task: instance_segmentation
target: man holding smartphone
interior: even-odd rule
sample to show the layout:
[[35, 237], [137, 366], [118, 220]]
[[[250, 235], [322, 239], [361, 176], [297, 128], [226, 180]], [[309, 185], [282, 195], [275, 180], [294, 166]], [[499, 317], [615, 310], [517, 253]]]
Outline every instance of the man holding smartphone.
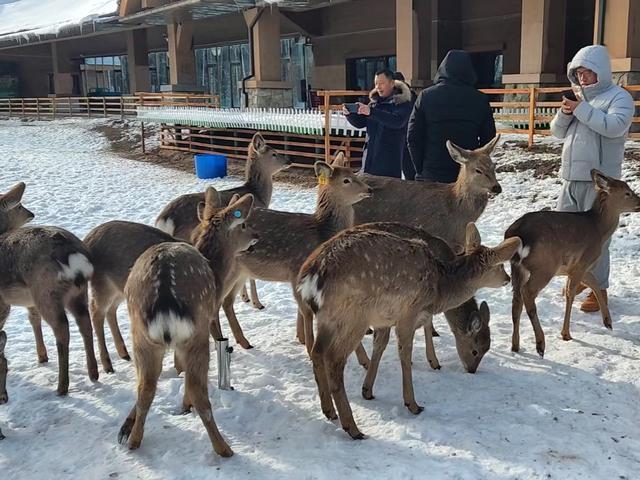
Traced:
[[[622, 88], [613, 84], [610, 58], [607, 49], [600, 45], [591, 45], [578, 51], [568, 66], [568, 75], [575, 96], [568, 93], [563, 96], [561, 108], [551, 123], [551, 131], [554, 136], [564, 140], [561, 171], [563, 184], [558, 203], [558, 210], [572, 212], [589, 210], [597, 194], [591, 179], [590, 170], [595, 168], [614, 178], [620, 179], [625, 145], [634, 112], [634, 103], [630, 94]], [[604, 245], [602, 254], [591, 271], [594, 275], [605, 298], [609, 284], [609, 241]], [[587, 312], [597, 312], [599, 308], [594, 292], [590, 293], [580, 309]], [[586, 287], [582, 286], [577, 291], [581, 291]]]
[[362, 170], [368, 174], [401, 178], [401, 164], [406, 142], [407, 125], [412, 107], [410, 89], [405, 83], [394, 79], [394, 73], [387, 69], [376, 72], [374, 80], [375, 86], [369, 96], [371, 101], [368, 105], [358, 102], [354, 104], [343, 104], [343, 113], [350, 124], [357, 128], [367, 128], [366, 142], [362, 162]]

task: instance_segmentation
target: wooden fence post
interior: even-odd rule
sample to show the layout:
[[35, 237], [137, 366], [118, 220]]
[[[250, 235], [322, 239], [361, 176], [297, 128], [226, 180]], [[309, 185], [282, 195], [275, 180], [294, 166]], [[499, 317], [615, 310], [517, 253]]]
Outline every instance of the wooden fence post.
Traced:
[[106, 97], [102, 97], [103, 108], [103, 112], [105, 119], [107, 116], [106, 101]]
[[144, 122], [141, 122], [141, 142], [142, 150], [143, 154], [146, 153], [145, 136]]
[[530, 97], [529, 108], [529, 118], [528, 141], [528, 147], [531, 148], [534, 142], [535, 124], [535, 113], [537, 92], [535, 87], [531, 87], [529, 93]]
[[330, 100], [330, 96], [328, 92], [323, 92], [325, 93], [324, 97], [325, 121], [325, 135], [324, 139], [325, 155], [325, 162], [330, 163], [331, 158], [330, 145], [331, 123]]
[[11, 98], [9, 98], [9, 118], [11, 118], [12, 114], [12, 109]]

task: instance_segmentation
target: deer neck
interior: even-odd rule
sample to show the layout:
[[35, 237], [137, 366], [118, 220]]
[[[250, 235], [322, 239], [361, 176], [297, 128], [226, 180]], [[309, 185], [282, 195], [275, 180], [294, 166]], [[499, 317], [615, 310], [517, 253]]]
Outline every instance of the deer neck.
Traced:
[[434, 313], [444, 312], [460, 305], [473, 297], [476, 291], [483, 286], [481, 283], [481, 279], [487, 268], [479, 255], [472, 254], [457, 258], [450, 262], [442, 262], [439, 266], [439, 278], [437, 284], [437, 292]]
[[196, 248], [208, 261], [214, 276], [215, 281], [215, 285], [219, 287], [219, 291], [225, 291], [226, 280], [232, 271], [235, 265], [235, 256], [233, 251], [221, 237], [220, 235], [208, 229], [200, 236], [196, 242]]
[[468, 179], [462, 168], [459, 175], [452, 187], [452, 192], [458, 207], [466, 208], [470, 210], [478, 210], [481, 214], [488, 202], [488, 192], [481, 192], [474, 188], [470, 181]]
[[261, 168], [259, 159], [255, 157], [251, 157], [247, 166], [245, 177], [245, 185], [252, 194], [267, 207], [270, 203], [273, 189], [273, 182], [272, 175]]
[[320, 230], [326, 233], [327, 235], [332, 236], [345, 229], [354, 225], [354, 212], [352, 204], [347, 205], [339, 201], [331, 194], [331, 189], [327, 186], [320, 186], [318, 196], [316, 211], [314, 215], [317, 224]]
[[606, 193], [598, 192], [591, 209], [588, 212], [589, 216], [594, 220], [594, 225], [596, 232], [602, 236], [603, 240], [611, 236], [617, 227], [619, 222], [620, 212], [612, 204], [611, 199]]

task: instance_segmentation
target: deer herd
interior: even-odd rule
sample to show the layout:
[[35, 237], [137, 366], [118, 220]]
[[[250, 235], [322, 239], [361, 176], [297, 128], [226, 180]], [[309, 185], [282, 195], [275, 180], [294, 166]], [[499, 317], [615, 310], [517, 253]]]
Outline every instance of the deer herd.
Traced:
[[[339, 152], [331, 164], [315, 162], [319, 193], [314, 214], [282, 212], [270, 209], [274, 175], [290, 164], [256, 133], [249, 148], [245, 182], [239, 187], [219, 192], [209, 186], [204, 193], [179, 196], [163, 209], [154, 226], [115, 220], [94, 228], [83, 241], [67, 231], [57, 227], [25, 227], [35, 216], [21, 204], [26, 184], [20, 183], [0, 196], [0, 403], [8, 402], [5, 322], [13, 305], [26, 307], [35, 338], [38, 362], [49, 361], [41, 330], [41, 318], [54, 330], [58, 357], [58, 396], [67, 394], [69, 386], [69, 325], [66, 311], [73, 315], [83, 340], [89, 377], [98, 380], [98, 367], [94, 351], [93, 330], [97, 335], [99, 356], [104, 372], [114, 372], [105, 338], [104, 323], [106, 318], [119, 358], [131, 359], [117, 322], [117, 307], [126, 299], [137, 380], [137, 398], [120, 429], [117, 440], [135, 450], [141, 445], [146, 417], [154, 397], [166, 350], [173, 349], [176, 370], [184, 375], [183, 411], [195, 410], [205, 426], [215, 452], [226, 457], [234, 454], [215, 424], [208, 395], [209, 337], [223, 339], [218, 310], [222, 307], [237, 344], [252, 349], [233, 308], [237, 295], [262, 310], [254, 280], [289, 283], [298, 308], [296, 335], [310, 356], [323, 414], [330, 420], [339, 419], [344, 430], [355, 440], [363, 437], [353, 418], [344, 383], [344, 367], [352, 351], [366, 371], [361, 394], [371, 400], [380, 360], [395, 326], [402, 374], [402, 392], [405, 405], [415, 415], [423, 410], [413, 394], [412, 349], [416, 328], [424, 328], [427, 360], [433, 369], [441, 368], [434, 349], [432, 316], [444, 312], [464, 369], [473, 374], [490, 347], [489, 306], [474, 299], [476, 290], [512, 285], [513, 352], [519, 351], [519, 324], [523, 305], [533, 325], [537, 353], [544, 356], [545, 340], [536, 309], [535, 298], [556, 274], [568, 276], [562, 339], [570, 340], [570, 314], [576, 290], [581, 281], [599, 293], [589, 270], [617, 226], [621, 212], [640, 212], [640, 199], [625, 182], [591, 171], [598, 197], [589, 211], [577, 213], [546, 211], [528, 213], [512, 224], [497, 247], [484, 246], [475, 224], [492, 196], [501, 192], [491, 155], [500, 137], [472, 152], [447, 142], [450, 156], [462, 166], [454, 184], [415, 182], [352, 173]], [[598, 295], [604, 326], [612, 329], [612, 319], [604, 299]], [[373, 330], [373, 348], [370, 358], [361, 342], [368, 330]], [[511, 278], [502, 266], [510, 261]]]

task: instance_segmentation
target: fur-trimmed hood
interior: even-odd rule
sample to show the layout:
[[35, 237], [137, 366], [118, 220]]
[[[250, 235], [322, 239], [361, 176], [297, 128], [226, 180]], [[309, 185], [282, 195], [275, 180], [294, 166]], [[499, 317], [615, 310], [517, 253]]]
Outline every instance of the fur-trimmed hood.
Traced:
[[[412, 97], [411, 91], [407, 84], [403, 82], [398, 80], [394, 80], [394, 88], [392, 94], [387, 101], [391, 100], [396, 105], [411, 101]], [[381, 98], [379, 94], [375, 88], [370, 92], [369, 97], [372, 103], [377, 103]]]

